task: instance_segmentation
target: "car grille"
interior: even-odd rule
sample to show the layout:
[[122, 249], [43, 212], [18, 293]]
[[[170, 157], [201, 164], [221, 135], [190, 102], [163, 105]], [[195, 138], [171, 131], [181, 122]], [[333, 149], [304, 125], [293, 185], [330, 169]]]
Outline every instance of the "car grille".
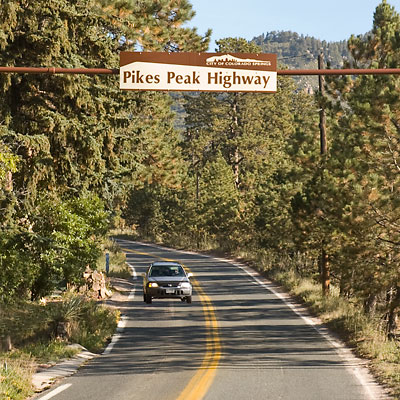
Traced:
[[177, 282], [161, 282], [159, 283], [160, 287], [167, 288], [174, 288], [178, 287], [179, 283]]

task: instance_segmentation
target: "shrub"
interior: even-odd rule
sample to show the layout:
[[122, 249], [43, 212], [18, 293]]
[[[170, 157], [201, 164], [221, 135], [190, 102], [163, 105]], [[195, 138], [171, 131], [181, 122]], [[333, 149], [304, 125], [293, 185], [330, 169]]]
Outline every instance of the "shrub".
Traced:
[[32, 379], [32, 375], [34, 371], [34, 364], [31, 357], [27, 355], [22, 355], [20, 353], [17, 357], [10, 355], [0, 354], [0, 398], [6, 400], [22, 400], [33, 394]]

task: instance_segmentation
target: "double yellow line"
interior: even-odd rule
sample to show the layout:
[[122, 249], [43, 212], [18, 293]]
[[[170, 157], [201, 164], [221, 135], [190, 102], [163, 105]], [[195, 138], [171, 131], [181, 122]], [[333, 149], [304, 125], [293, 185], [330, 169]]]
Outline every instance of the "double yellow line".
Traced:
[[215, 377], [218, 364], [221, 357], [221, 344], [218, 329], [218, 325], [213, 305], [210, 299], [203, 290], [196, 279], [192, 278], [192, 281], [201, 300], [207, 330], [206, 345], [206, 352], [202, 363], [196, 374], [194, 375], [180, 395], [177, 400], [200, 400], [205, 396]]
[[[200, 400], [205, 396], [215, 377], [218, 365], [221, 358], [221, 341], [220, 341], [218, 324], [213, 305], [210, 298], [206, 294], [196, 279], [192, 276], [191, 281], [201, 301], [207, 331], [206, 336], [206, 352], [204, 358], [200, 367], [176, 400]], [[122, 250], [127, 252], [154, 257], [154, 254], [136, 251], [124, 248]], [[161, 257], [156, 257], [165, 261], [177, 261]], [[189, 272], [191, 272], [189, 268], [185, 265], [185, 269]]]

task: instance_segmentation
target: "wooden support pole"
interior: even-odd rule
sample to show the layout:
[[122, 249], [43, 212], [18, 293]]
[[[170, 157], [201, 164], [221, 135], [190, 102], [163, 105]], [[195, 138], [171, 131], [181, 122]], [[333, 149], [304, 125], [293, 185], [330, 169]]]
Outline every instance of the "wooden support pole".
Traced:
[[[319, 111], [320, 119], [319, 125], [320, 131], [320, 152], [323, 162], [325, 158], [327, 153], [326, 119], [326, 116], [323, 102], [323, 98], [325, 94], [325, 90], [324, 86], [325, 82], [325, 79], [323, 75], [319, 75], [319, 83], [320, 105], [320, 113]], [[326, 241], [322, 237], [322, 244], [320, 256], [320, 271], [321, 277], [322, 291], [324, 296], [328, 296], [330, 291], [330, 272], [329, 259], [325, 249], [324, 242]], [[318, 69], [323, 69], [324, 60], [323, 58], [323, 54], [318, 55]]]

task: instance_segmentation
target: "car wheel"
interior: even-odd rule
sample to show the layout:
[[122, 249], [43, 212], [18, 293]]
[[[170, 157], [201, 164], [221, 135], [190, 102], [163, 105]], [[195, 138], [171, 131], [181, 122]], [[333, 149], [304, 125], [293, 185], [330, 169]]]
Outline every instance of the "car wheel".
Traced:
[[152, 303], [152, 299], [151, 295], [147, 295], [146, 293], [145, 297], [145, 301], [147, 304], [151, 304]]
[[187, 296], [186, 299], [187, 303], [190, 304], [192, 303], [192, 296]]

